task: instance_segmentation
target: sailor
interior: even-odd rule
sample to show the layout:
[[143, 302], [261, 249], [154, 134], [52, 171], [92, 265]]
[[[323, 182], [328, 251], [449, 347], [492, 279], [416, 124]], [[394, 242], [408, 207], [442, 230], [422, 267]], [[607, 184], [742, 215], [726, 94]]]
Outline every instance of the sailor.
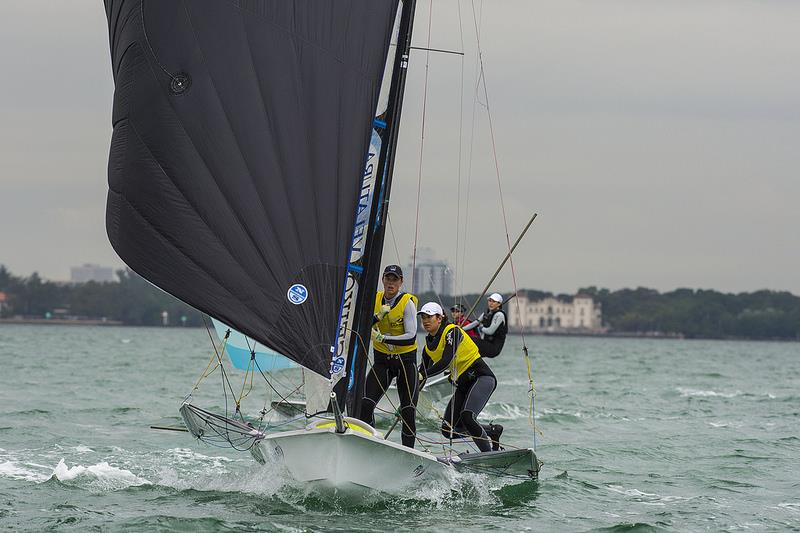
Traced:
[[493, 373], [481, 356], [475, 343], [459, 326], [448, 322], [440, 305], [434, 302], [428, 302], [419, 311], [423, 328], [427, 333], [419, 376], [422, 385], [431, 376], [449, 369], [451, 382], [455, 385], [455, 391], [446, 408], [442, 424], [442, 434], [449, 439], [471, 436], [480, 451], [485, 452], [499, 450], [499, 439], [504, 428], [498, 424], [481, 425], [476, 419], [496, 387], [497, 381]]
[[503, 347], [508, 329], [505, 313], [502, 309], [503, 297], [498, 293], [493, 293], [488, 297], [487, 302], [488, 307], [487, 311], [481, 314], [477, 319], [462, 328], [468, 332], [477, 328], [480, 338], [475, 340], [481, 355], [488, 358], [493, 358], [500, 354]]
[[[462, 304], [455, 304], [450, 309], [453, 319], [453, 323], [463, 328], [472, 322], [466, 317], [467, 308]], [[467, 330], [468, 335], [474, 340], [480, 338], [476, 329]]]
[[417, 328], [416, 317], [418, 300], [416, 296], [400, 291], [403, 284], [403, 273], [399, 265], [389, 265], [384, 270], [382, 280], [384, 291], [377, 293], [375, 301], [372, 335], [374, 362], [371, 370], [367, 376], [363, 401], [359, 415], [360, 419], [374, 426], [374, 411], [378, 402], [388, 388], [393, 379], [397, 378], [397, 386], [400, 403], [400, 413], [402, 421], [401, 438], [403, 445], [413, 448], [416, 434], [415, 411], [418, 390], [417, 368]]

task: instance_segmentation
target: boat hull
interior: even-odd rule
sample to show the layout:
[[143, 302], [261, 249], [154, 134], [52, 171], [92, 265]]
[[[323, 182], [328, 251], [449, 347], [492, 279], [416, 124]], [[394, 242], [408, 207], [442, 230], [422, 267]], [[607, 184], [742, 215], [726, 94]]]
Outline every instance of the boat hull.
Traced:
[[450, 460], [457, 471], [490, 475], [494, 477], [513, 479], [537, 479], [541, 465], [533, 449], [529, 448], [520, 449], [456, 455]]
[[442, 462], [430, 453], [412, 449], [384, 439], [377, 434], [370, 435], [365, 432], [348, 429], [343, 433], [337, 433], [333, 427], [284, 432], [265, 436], [250, 449], [252, 454], [260, 463], [275, 462], [283, 465], [294, 480], [325, 491], [402, 493], [408, 489], [430, 481], [445, 480], [453, 471], [452, 465]]

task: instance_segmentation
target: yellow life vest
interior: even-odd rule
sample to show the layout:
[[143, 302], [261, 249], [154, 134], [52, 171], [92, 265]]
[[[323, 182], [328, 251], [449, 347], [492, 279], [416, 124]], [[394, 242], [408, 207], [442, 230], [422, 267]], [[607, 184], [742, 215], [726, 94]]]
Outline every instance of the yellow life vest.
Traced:
[[441, 360], [445, 348], [447, 335], [449, 331], [456, 328], [461, 330], [461, 340], [457, 348], [450, 366], [453, 381], [457, 380], [480, 356], [478, 348], [474, 341], [460, 328], [454, 324], [448, 324], [443, 331], [436, 349], [432, 351], [425, 347], [425, 352], [431, 359], [435, 363]]
[[[405, 293], [399, 297], [387, 315], [376, 324], [377, 328], [382, 334], [389, 335], [401, 335], [405, 333], [404, 320], [404, 310], [410, 298], [414, 302], [415, 306], [418, 305], [418, 298], [410, 293]], [[413, 344], [405, 345], [395, 345], [377, 341], [373, 343], [373, 348], [377, 351], [386, 354], [402, 354], [417, 351], [416, 336], [415, 334]], [[376, 295], [374, 313], [378, 314], [383, 304], [383, 292], [379, 291]]]

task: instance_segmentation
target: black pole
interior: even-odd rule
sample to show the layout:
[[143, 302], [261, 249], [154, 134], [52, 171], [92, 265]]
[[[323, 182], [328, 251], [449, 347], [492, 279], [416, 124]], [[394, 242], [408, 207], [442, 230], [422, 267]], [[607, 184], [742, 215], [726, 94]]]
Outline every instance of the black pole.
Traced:
[[[381, 152], [378, 163], [379, 172], [376, 179], [380, 182], [373, 195], [377, 199], [373, 202], [364, 251], [365, 261], [356, 304], [354, 329], [357, 333], [351, 334], [349, 354], [347, 358], [349, 370], [353, 356], [356, 358], [352, 367], [354, 381], [352, 389], [347, 396], [347, 411], [350, 416], [358, 416], [365, 382], [366, 370], [375, 295], [377, 288], [380, 271], [380, 264], [386, 229], [386, 217], [388, 210], [396, 151], [411, 42], [416, 0], [404, 0], [403, 5], [386, 112], [384, 119], [386, 126], [379, 134], [382, 140]], [[349, 376], [341, 381], [349, 383]]]

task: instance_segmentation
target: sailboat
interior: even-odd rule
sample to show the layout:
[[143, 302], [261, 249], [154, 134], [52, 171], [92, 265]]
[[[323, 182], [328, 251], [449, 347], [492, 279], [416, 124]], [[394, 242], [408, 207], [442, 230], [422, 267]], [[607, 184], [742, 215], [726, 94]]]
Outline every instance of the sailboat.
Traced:
[[[427, 480], [446, 480], [455, 470], [474, 471], [528, 479], [537, 477], [540, 464], [532, 448], [464, 455], [450, 451], [440, 455], [395, 444], [368, 424], [348, 415], [359, 412], [368, 360], [367, 351], [386, 224], [415, 9], [415, 0], [192, 0], [105, 0], [115, 87], [106, 222], [108, 236], [117, 254], [134, 270], [156, 286], [300, 366], [304, 373], [305, 427], [274, 431], [243, 417], [238, 401], [234, 413], [219, 414], [192, 404], [190, 396], [179, 409], [187, 427], [199, 440], [222, 442], [250, 453], [260, 462], [280, 463], [298, 481], [325, 488], [399, 492]], [[265, 375], [253, 350], [249, 364]]]

